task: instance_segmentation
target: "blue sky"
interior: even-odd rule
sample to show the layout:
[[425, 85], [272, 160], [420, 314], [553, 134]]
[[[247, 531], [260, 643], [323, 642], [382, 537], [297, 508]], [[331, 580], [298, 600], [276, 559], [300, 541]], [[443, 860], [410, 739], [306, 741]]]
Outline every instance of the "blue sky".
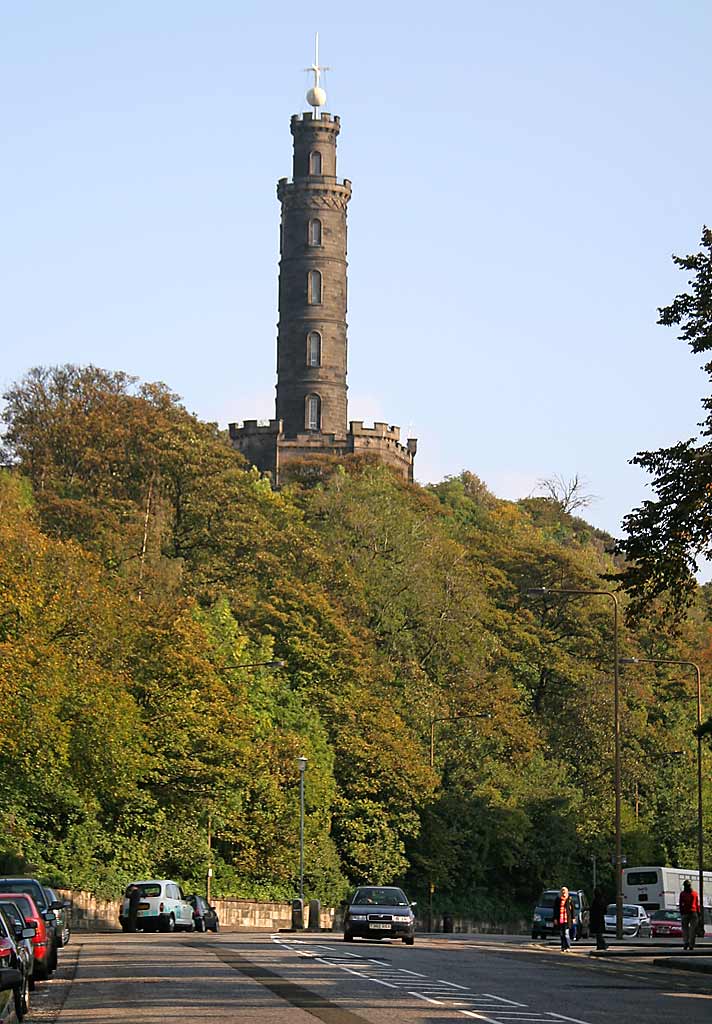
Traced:
[[707, 380], [675, 332], [655, 326], [656, 310], [686, 285], [669, 256], [694, 250], [710, 213], [711, 5], [700, 2], [559, 2], [322, 4], [318, 14], [303, 4], [168, 0], [25, 2], [0, 9], [0, 93], [3, 97], [0, 384], [3, 390], [33, 365], [86, 361], [167, 383], [193, 412], [220, 423], [274, 415], [278, 220], [275, 181], [291, 172], [290, 114], [303, 110], [315, 29], [320, 32], [322, 62], [329, 64], [327, 109], [342, 116], [338, 173], [354, 182], [349, 217], [349, 391], [351, 419], [386, 420], [419, 437], [416, 477], [424, 483], [470, 468], [503, 498], [524, 496], [545, 476], [581, 474], [598, 499], [586, 514], [595, 523], [617, 534], [622, 516], [647, 495], [645, 476], [626, 462], [637, 450], [668, 444], [694, 433]]

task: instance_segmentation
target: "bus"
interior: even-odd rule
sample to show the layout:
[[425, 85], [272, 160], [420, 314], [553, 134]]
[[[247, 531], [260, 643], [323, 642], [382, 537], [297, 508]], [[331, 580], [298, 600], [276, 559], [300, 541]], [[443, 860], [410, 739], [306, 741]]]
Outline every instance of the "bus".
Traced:
[[[684, 881], [689, 880], [696, 891], [699, 887], [699, 874], [697, 870], [687, 870], [673, 867], [653, 866], [624, 868], [622, 890], [624, 903], [643, 905], [649, 913], [661, 909], [677, 909], [680, 894]], [[712, 925], [712, 871], [703, 871], [704, 894], [704, 925]]]

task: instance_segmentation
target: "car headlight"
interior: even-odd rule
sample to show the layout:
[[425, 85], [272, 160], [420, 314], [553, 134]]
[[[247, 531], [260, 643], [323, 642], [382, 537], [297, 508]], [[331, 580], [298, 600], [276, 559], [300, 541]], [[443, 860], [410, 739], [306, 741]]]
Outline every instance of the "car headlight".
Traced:
[[354, 914], [350, 914], [349, 916], [351, 921], [363, 921], [367, 919], [364, 915]]
[[536, 922], [541, 922], [542, 920], [542, 915], [536, 912], [533, 916], [533, 921]]
[[399, 923], [408, 923], [411, 921], [411, 917], [408, 915], [393, 915], [393, 921]]

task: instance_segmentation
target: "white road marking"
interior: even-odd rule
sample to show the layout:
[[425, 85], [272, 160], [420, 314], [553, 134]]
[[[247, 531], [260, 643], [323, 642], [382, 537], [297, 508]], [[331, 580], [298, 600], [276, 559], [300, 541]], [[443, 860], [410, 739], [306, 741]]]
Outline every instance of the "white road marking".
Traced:
[[431, 998], [430, 997], [414, 991], [410, 991], [408, 994], [427, 1002], [437, 1005], [444, 1005], [441, 1001]]
[[517, 1002], [485, 992], [486, 993], [482, 993], [489, 998], [501, 1003], [505, 1003], [512, 1006], [516, 1006], [524, 1008], [528, 1004], [524, 1004]]
[[572, 1024], [588, 1024], [588, 1022], [583, 1021], [579, 1019], [566, 1016], [550, 1011], [549, 1015], [561, 1020], [572, 1022]]
[[[273, 942], [288, 951], [327, 966], [334, 967], [364, 981], [368, 981], [403, 992], [405, 984], [415, 984], [400, 977], [405, 974], [413, 978], [424, 979], [417, 989], [406, 989], [408, 995], [434, 1005], [450, 1005], [458, 1014], [492, 1024], [553, 1024], [553, 1020], [567, 1021], [571, 1024], [589, 1024], [582, 1020], [550, 1011], [537, 1011], [529, 1009], [528, 1005], [491, 993], [473, 993], [468, 987], [442, 979], [430, 980], [426, 974], [404, 968], [396, 968], [387, 962], [346, 951], [339, 955], [320, 955], [316, 950], [330, 950], [334, 947], [314, 943], [311, 948], [299, 940], [284, 940], [273, 935]], [[359, 964], [353, 963], [356, 959], [361, 960]]]

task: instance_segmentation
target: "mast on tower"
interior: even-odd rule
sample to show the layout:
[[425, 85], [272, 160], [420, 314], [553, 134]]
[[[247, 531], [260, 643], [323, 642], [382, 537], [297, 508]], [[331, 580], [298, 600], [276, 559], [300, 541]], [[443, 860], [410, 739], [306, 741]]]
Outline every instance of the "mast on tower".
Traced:
[[319, 118], [319, 108], [325, 105], [326, 101], [326, 93], [320, 84], [320, 76], [322, 72], [331, 70], [328, 66], [319, 66], [319, 35], [317, 31], [315, 35], [315, 56], [313, 64], [304, 70], [313, 72], [314, 76], [314, 85], [307, 91], [306, 98], [308, 103], [313, 109], [315, 119]]

